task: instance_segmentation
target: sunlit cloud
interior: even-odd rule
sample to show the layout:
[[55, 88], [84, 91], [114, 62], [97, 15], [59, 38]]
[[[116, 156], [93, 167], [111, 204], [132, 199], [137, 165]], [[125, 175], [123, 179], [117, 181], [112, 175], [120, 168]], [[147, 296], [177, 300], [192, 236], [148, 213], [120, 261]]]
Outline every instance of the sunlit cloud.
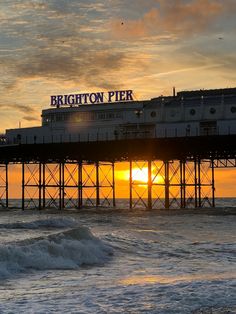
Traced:
[[158, 34], [170, 34], [173, 36], [188, 36], [199, 33], [206, 30], [215, 20], [219, 18], [225, 13], [233, 15], [236, 9], [236, 4], [231, 1], [226, 2], [220, 0], [216, 1], [208, 0], [195, 0], [191, 1], [177, 0], [179, 1], [173, 0], [168, 1], [162, 0], [157, 0], [156, 2], [157, 6], [152, 7], [140, 17], [136, 19], [122, 19], [122, 18], [111, 20], [111, 28], [113, 36], [120, 40], [135, 40], [139, 38], [152, 36]]
[[[235, 85], [235, 27], [235, 1], [211, 0], [180, 0], [176, 1], [152, 0], [131, 0], [127, 2], [120, 0], [107, 1], [93, 0], [53, 0], [17, 1], [7, 0], [1, 4], [0, 21], [1, 32], [0, 37], [1, 46], [0, 51], [0, 80], [1, 103], [0, 110], [4, 111], [4, 120], [1, 124], [2, 130], [7, 126], [16, 124], [16, 120], [24, 120], [27, 125], [35, 125], [34, 116], [40, 117], [40, 111], [48, 106], [50, 94], [71, 93], [82, 91], [104, 90], [128, 88], [133, 89], [137, 99], [146, 99], [171, 92], [172, 86], [187, 89], [230, 86]], [[17, 118], [10, 113], [11, 109], [19, 113]]]

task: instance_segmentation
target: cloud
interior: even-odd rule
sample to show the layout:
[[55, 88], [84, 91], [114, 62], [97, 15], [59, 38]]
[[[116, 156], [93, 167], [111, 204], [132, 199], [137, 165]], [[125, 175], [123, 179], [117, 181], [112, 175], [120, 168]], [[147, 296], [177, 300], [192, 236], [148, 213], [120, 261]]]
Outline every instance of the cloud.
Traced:
[[134, 39], [151, 36], [158, 34], [171, 34], [178, 37], [183, 36], [187, 36], [201, 32], [205, 30], [218, 18], [222, 16], [225, 12], [234, 14], [236, 8], [236, 4], [231, 1], [226, 2], [219, 0], [193, 0], [189, 1], [179, 0], [157, 0], [158, 7], [153, 7], [140, 18], [136, 19], [129, 19], [125, 20], [119, 19], [112, 20], [110, 24], [112, 35], [119, 39]]
[[6, 104], [0, 103], [0, 109], [12, 111], [16, 111], [15, 110], [21, 113], [26, 114], [26, 113], [28, 114], [32, 113], [30, 114], [36, 113], [36, 110], [31, 106], [25, 105], [14, 103]]
[[[63, 51], [62, 49], [57, 52], [55, 48], [50, 50], [42, 51], [38, 54], [32, 54], [27, 56], [27, 59], [20, 59], [8, 58], [4, 61], [8, 63], [8, 69], [11, 69], [17, 79], [15, 82], [15, 86], [23, 79], [49, 79], [53, 81], [72, 81], [78, 84], [85, 83], [89, 86], [103, 87], [108, 88], [114, 88], [117, 84], [116, 76], [125, 66], [127, 60], [124, 53], [108, 51], [102, 51], [86, 52], [78, 51], [78, 54], [75, 53], [72, 55], [68, 52]], [[14, 87], [14, 82], [10, 86], [12, 90]], [[113, 76], [111, 81], [107, 78]]]
[[106, 19], [107, 9], [102, 1], [90, 0], [59, 0], [46, 1], [44, 0], [36, 0], [32, 2], [24, 0], [11, 5], [11, 1], [6, 0], [8, 5], [7, 8], [19, 12], [10, 19], [6, 19], [4, 23], [0, 21], [3, 31], [7, 37], [5, 49], [2, 53], [1, 61], [5, 66], [4, 72], [9, 74], [9, 79], [2, 84], [5, 89], [13, 91], [22, 80], [38, 79], [65, 82], [73, 81], [74, 84], [85, 85], [89, 87], [112, 89], [122, 85], [119, 79], [119, 73], [123, 68], [127, 68], [127, 62], [126, 53], [122, 51], [118, 51], [107, 42], [104, 33], [104, 24], [102, 18]]
[[[35, 115], [27, 111], [28, 105], [39, 110], [46, 104], [48, 95], [58, 92], [64, 93], [76, 90], [119, 89], [128, 86], [147, 98], [156, 93], [172, 86], [173, 76], [180, 77], [184, 84], [189, 82], [190, 71], [185, 69], [200, 69], [207, 74], [212, 70], [213, 63], [222, 64], [222, 73], [235, 77], [230, 67], [234, 68], [234, 58], [228, 58], [230, 49], [232, 56], [236, 48], [227, 48], [225, 35], [230, 27], [232, 31], [235, 27], [234, 17], [236, 1], [206, 0], [130, 0], [125, 2], [121, 0], [36, 0], [32, 1], [24, 0], [19, 1], [5, 0], [0, 12], [1, 44], [0, 56], [1, 70], [1, 80], [0, 85], [2, 100], [10, 104], [13, 98], [18, 103], [23, 104], [26, 108], [11, 104], [13, 110], [19, 112], [26, 117]], [[212, 28], [217, 20], [221, 35], [225, 38], [215, 44], [208, 44], [210, 39], [203, 36], [191, 36]], [[220, 43], [223, 47], [220, 52], [219, 57], [215, 59], [211, 51], [203, 51], [205, 46], [212, 46], [212, 51], [216, 52]], [[228, 41], [233, 42], [234, 31]], [[192, 39], [192, 43], [194, 47], [187, 47]], [[226, 60], [220, 61], [221, 55]], [[215, 31], [214, 36], [219, 37]]]
[[33, 121], [40, 121], [40, 119], [33, 116], [23, 116], [22, 119], [30, 122]]

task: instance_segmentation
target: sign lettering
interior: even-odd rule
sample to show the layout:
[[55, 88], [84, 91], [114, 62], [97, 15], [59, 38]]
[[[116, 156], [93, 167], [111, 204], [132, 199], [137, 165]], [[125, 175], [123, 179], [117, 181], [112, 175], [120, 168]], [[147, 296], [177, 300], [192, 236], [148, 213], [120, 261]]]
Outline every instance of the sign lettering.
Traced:
[[133, 101], [133, 91], [131, 90], [123, 90], [121, 91], [110, 91], [106, 93], [105, 92], [87, 93], [78, 94], [60, 95], [55, 95], [51, 96], [51, 106], [57, 106], [55, 107], [66, 106], [76, 106], [86, 104], [96, 104], [108, 102], [108, 103], [115, 102], [120, 102]]

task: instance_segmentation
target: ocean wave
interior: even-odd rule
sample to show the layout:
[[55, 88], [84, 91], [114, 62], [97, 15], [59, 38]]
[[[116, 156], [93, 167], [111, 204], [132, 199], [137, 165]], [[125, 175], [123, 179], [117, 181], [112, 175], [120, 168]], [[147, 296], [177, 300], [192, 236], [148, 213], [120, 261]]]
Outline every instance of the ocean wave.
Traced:
[[78, 221], [70, 217], [63, 217], [59, 218], [50, 218], [28, 222], [18, 222], [10, 223], [0, 224], [0, 229], [30, 229], [49, 228], [70, 228], [74, 227], [78, 225]]
[[35, 270], [56, 269], [76, 269], [83, 265], [101, 265], [107, 261], [113, 253], [112, 248], [97, 238], [85, 227], [79, 227], [44, 237], [29, 239], [18, 242], [0, 246], [0, 278], [5, 278], [17, 273], [26, 271], [31, 269]]

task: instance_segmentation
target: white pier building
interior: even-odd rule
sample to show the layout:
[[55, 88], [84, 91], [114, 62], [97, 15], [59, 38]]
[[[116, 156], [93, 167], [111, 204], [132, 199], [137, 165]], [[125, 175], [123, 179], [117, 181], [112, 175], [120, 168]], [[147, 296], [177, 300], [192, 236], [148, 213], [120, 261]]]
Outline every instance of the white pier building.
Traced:
[[217, 135], [230, 135], [236, 134], [236, 88], [190, 91], [184, 91], [172, 96], [161, 96], [150, 100], [140, 101], [123, 101], [111, 103], [88, 104], [60, 106], [48, 109], [42, 111], [42, 125], [38, 127], [22, 128], [12, 129], [6, 130], [6, 144], [33, 144], [52, 143], [100, 141], [139, 138], [158, 138], [189, 137]]

